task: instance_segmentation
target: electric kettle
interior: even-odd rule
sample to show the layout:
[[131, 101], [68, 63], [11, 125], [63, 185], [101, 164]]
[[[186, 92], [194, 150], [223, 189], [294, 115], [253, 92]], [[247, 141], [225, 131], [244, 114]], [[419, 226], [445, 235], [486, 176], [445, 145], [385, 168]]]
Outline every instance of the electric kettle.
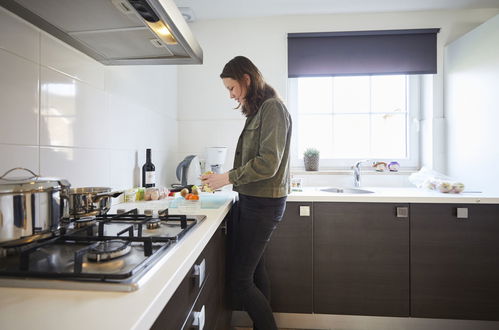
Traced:
[[201, 175], [201, 169], [199, 159], [196, 155], [189, 155], [182, 160], [178, 165], [176, 169], [176, 176], [178, 180], [180, 180], [182, 186], [191, 185], [196, 185], [201, 186], [201, 181], [200, 177]]

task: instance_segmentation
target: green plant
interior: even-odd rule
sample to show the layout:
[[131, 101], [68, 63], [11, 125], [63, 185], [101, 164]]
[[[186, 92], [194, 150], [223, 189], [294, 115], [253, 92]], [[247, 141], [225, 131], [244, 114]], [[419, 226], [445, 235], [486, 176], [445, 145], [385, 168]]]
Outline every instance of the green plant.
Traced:
[[310, 157], [319, 156], [320, 152], [318, 149], [314, 148], [307, 148], [304, 152], [304, 157]]

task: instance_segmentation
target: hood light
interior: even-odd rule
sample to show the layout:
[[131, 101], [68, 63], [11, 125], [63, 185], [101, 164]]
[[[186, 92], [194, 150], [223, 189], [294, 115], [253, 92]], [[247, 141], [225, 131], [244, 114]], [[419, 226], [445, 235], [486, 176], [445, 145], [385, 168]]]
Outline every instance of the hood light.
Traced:
[[158, 36], [162, 40], [167, 44], [177, 44], [177, 41], [172, 34], [168, 26], [161, 21], [153, 22], [145, 21], [148, 25]]

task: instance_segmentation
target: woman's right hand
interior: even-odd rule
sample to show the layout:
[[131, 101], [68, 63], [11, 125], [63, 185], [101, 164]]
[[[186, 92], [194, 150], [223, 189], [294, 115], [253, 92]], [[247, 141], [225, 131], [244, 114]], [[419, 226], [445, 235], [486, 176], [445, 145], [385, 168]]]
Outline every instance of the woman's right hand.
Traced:
[[228, 172], [221, 174], [213, 174], [215, 173], [207, 174], [202, 174], [201, 178], [203, 185], [206, 185], [213, 190], [220, 188], [226, 185], [230, 184]]

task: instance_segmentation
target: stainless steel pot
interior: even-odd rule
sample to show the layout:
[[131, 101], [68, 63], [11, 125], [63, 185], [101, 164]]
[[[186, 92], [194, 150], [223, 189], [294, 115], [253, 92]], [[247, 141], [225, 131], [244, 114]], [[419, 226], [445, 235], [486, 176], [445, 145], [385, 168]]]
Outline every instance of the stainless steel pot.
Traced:
[[[69, 192], [70, 186], [69, 182], [63, 179], [49, 178], [43, 178], [28, 169], [22, 168], [15, 168], [8, 171], [0, 177], [0, 246], [11, 246], [28, 243], [43, 238], [52, 236], [59, 228], [61, 218], [69, 217], [69, 210], [67, 200], [67, 195]], [[15, 170], [24, 171], [29, 173], [28, 177], [21, 178], [7, 177], [7, 175]]]
[[118, 197], [124, 191], [116, 191], [112, 192], [110, 187], [85, 187], [83, 188], [71, 188], [69, 194], [69, 207], [71, 216], [76, 218], [88, 216], [102, 215], [110, 210], [112, 198]]

